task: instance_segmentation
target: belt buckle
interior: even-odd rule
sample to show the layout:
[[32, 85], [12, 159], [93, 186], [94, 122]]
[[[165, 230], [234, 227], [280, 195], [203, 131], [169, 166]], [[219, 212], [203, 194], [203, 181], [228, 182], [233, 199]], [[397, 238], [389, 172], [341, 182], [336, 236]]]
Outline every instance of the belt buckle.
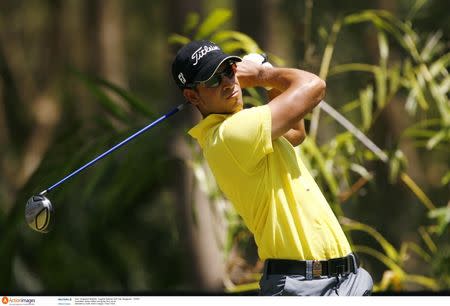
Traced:
[[322, 265], [320, 261], [318, 260], [313, 260], [312, 265], [312, 277], [315, 278], [320, 278], [322, 274]]

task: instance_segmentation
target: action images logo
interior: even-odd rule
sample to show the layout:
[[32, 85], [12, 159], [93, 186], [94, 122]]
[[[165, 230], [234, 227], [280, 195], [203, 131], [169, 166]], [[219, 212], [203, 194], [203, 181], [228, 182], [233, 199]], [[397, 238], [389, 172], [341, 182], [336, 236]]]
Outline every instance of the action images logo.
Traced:
[[34, 305], [35, 303], [35, 299], [33, 298], [9, 298], [5, 296], [2, 299], [2, 303], [5, 304], [5, 305], [9, 303], [9, 305]]

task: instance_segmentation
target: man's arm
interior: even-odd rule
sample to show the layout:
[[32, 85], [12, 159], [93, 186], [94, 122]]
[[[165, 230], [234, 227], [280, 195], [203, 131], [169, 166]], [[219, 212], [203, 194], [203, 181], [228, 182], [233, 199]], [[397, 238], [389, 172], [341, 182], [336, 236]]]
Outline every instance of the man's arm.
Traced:
[[[301, 119], [300, 121], [296, 123], [292, 126], [290, 130], [283, 135], [293, 146], [297, 146], [301, 144], [304, 140], [306, 137], [306, 133], [304, 123], [304, 119]], [[277, 89], [273, 88], [267, 91], [267, 93], [270, 101], [282, 93], [282, 92]]]
[[282, 93], [268, 103], [271, 110], [272, 122], [272, 139], [276, 139], [281, 136], [286, 134], [292, 128], [321, 101], [325, 94], [326, 85], [324, 81], [314, 74], [299, 69], [283, 68], [274, 68], [266, 67], [246, 60], [238, 63], [237, 76], [242, 88], [259, 86], [275, 88]]

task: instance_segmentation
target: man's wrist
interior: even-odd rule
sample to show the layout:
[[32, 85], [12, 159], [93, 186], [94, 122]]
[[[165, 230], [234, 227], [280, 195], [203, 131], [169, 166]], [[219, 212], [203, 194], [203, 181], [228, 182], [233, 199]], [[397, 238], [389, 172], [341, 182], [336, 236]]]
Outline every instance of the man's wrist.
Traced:
[[259, 82], [258, 86], [266, 88], [268, 90], [272, 89], [273, 86], [271, 86], [270, 81], [272, 70], [274, 69], [272, 66], [262, 65], [259, 67], [258, 82]]

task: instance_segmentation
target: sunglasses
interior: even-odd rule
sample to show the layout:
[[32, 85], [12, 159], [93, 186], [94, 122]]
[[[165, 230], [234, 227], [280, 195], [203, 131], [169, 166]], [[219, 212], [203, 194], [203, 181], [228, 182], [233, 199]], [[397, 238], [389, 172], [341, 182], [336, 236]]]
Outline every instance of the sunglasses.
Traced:
[[229, 61], [223, 70], [220, 72], [215, 73], [211, 78], [206, 81], [195, 82], [198, 84], [202, 84], [206, 86], [204, 87], [213, 88], [218, 87], [221, 83], [225, 75], [227, 78], [231, 78], [234, 76], [235, 72], [234, 68], [235, 64], [235, 62], [231, 61]]

